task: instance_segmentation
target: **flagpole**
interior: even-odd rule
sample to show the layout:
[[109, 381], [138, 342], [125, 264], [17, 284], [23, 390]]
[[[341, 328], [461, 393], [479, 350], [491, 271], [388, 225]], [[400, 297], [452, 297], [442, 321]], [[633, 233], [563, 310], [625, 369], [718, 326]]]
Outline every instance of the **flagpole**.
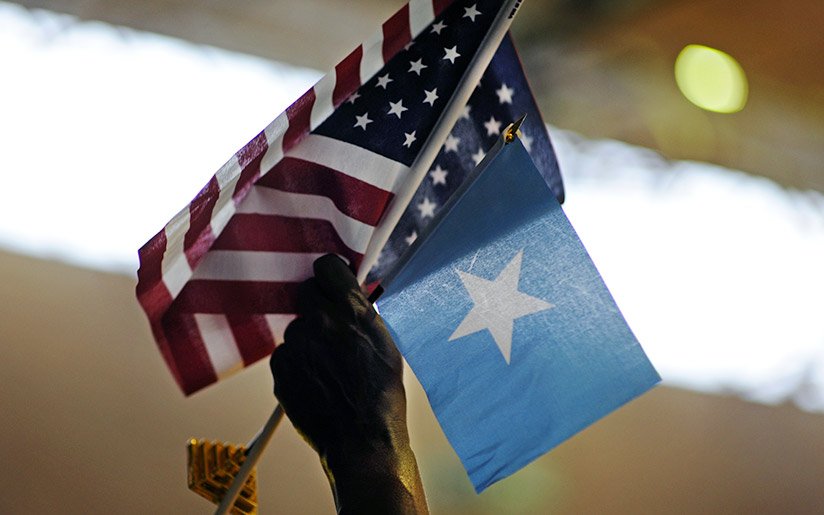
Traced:
[[241, 467], [217, 509], [214, 515], [224, 515], [229, 513], [242, 489], [260, 458], [265, 448], [269, 442], [275, 430], [283, 418], [284, 412], [282, 406], [278, 404], [270, 417], [259, 433], [252, 441], [248, 447], [246, 453], [246, 457]]
[[449, 100], [439, 119], [412, 165], [404, 183], [391, 202], [386, 212], [376, 227], [363, 258], [357, 277], [359, 283], [363, 283], [368, 273], [377, 260], [378, 256], [407, 207], [419, 185], [431, 166], [490, 62], [498, 48], [523, 0], [506, 0], [499, 10], [491, 27], [483, 39], [466, 72], [459, 82], [454, 95]]

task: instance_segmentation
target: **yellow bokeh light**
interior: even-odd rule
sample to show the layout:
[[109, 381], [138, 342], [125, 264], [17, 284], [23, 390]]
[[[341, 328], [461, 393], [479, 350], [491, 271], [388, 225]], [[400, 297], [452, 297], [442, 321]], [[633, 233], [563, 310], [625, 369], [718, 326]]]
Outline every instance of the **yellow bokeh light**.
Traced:
[[722, 51], [700, 45], [688, 45], [679, 54], [675, 63], [675, 76], [678, 87], [687, 99], [697, 106], [710, 111], [728, 113], [740, 111], [746, 103], [748, 94], [748, 85], [745, 73], [736, 60]]

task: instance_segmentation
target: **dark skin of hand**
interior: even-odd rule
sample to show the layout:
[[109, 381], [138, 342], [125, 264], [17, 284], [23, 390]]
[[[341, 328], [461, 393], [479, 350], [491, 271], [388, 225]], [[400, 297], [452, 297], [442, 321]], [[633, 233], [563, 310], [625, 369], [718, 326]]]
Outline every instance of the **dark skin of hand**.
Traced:
[[315, 276], [302, 283], [300, 289], [300, 316], [287, 327], [283, 343], [275, 349], [270, 362], [275, 384], [275, 394], [295, 428], [318, 453], [332, 489], [339, 514], [420, 514], [428, 511], [415, 457], [410, 447], [406, 418], [406, 401], [402, 378], [402, 359], [384, 324], [362, 292], [355, 277], [344, 262], [333, 254], [318, 258], [314, 264]]

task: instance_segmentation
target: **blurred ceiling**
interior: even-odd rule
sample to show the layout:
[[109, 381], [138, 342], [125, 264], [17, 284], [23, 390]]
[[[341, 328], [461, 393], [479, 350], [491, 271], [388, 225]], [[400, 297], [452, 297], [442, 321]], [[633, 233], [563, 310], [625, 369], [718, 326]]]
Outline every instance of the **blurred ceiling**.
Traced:
[[[824, 79], [824, 3], [817, 0], [791, 0], [784, 2], [722, 0], [675, 1], [671, 0], [527, 0], [512, 29], [546, 122], [596, 138], [614, 138], [655, 149], [670, 158], [706, 161], [768, 177], [790, 188], [824, 190]], [[327, 71], [401, 6], [404, 0], [303, 0], [297, 3], [278, 0], [236, 0], [230, 3], [213, 0], [19, 0], [21, 4], [174, 36], [183, 39]], [[749, 102], [741, 112], [730, 114], [709, 113], [693, 105], [680, 93], [673, 77], [674, 60], [682, 48], [689, 44], [702, 44], [728, 52], [741, 64], [749, 79]]]

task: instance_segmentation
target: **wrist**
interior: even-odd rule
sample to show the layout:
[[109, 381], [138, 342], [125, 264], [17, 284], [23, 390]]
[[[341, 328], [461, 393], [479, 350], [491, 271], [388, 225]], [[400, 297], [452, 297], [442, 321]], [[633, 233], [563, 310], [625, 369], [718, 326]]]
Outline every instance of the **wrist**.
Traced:
[[379, 424], [359, 425], [355, 431], [347, 435], [341, 435], [337, 441], [328, 445], [321, 456], [332, 473], [354, 475], [356, 471], [360, 476], [376, 473], [390, 473], [397, 468], [398, 462], [411, 451], [409, 444], [409, 436], [404, 423], [394, 428], [392, 424]]
[[382, 437], [376, 439], [372, 431], [370, 438], [352, 439], [330, 449], [322, 459], [333, 490], [336, 504], [340, 514], [355, 513], [426, 513], [426, 505], [416, 461], [410, 446], [405, 424], [401, 430], [393, 431], [389, 427]]

